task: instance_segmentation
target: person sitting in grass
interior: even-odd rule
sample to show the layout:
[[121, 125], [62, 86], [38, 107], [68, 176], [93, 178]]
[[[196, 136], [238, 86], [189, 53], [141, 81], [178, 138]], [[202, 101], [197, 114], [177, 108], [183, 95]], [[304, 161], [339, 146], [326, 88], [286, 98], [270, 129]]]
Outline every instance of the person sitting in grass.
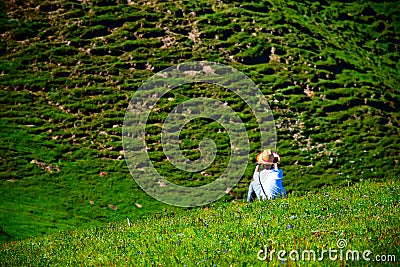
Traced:
[[256, 167], [254, 172], [253, 179], [249, 186], [247, 201], [250, 202], [257, 198], [260, 200], [269, 199], [273, 199], [276, 197], [286, 196], [286, 191], [282, 184], [283, 174], [282, 170], [278, 168], [278, 164], [280, 160], [280, 157], [277, 152], [273, 152], [269, 149], [267, 149], [262, 152], [256, 156]]

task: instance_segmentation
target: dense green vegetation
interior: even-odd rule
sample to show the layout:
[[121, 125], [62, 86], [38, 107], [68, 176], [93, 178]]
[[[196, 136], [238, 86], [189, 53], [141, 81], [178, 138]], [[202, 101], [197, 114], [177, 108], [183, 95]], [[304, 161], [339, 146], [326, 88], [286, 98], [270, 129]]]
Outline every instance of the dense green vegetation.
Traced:
[[[105, 223], [171, 212], [177, 209], [158, 202], [147, 196], [134, 182], [124, 162], [121, 139], [121, 132], [125, 110], [136, 89], [146, 80], [160, 70], [179, 63], [198, 60], [215, 61], [237, 68], [253, 80], [268, 99], [273, 112], [277, 129], [278, 145], [285, 177], [284, 185], [288, 191], [302, 194], [329, 185], [349, 185], [366, 179], [386, 181], [398, 177], [400, 140], [399, 127], [399, 54], [399, 2], [342, 1], [306, 1], [299, 3], [292, 1], [152, 1], [70, 0], [64, 1], [14, 0], [0, 2], [0, 184], [0, 241], [8, 241], [77, 228], [100, 227]], [[185, 174], [164, 162], [159, 133], [166, 113], [185, 99], [201, 96], [212, 97], [229, 104], [245, 122], [251, 144], [252, 159], [261, 150], [257, 124], [245, 104], [236, 96], [222, 88], [196, 84], [175, 90], [155, 107], [149, 122], [147, 139], [150, 156], [161, 173], [170, 174], [169, 180], [193, 186], [215, 179], [226, 167], [230, 148], [226, 135], [216, 135], [218, 125], [201, 120], [191, 122], [182, 132], [182, 151], [189, 159], [198, 157], [197, 146], [203, 137], [214, 139], [219, 149], [215, 162], [204, 173]], [[251, 158], [245, 175], [234, 191], [239, 198], [243, 198], [253, 171], [253, 162]], [[232, 200], [228, 195], [221, 202]]]
[[[263, 202], [214, 204], [207, 208], [159, 215], [149, 219], [140, 219], [129, 224], [127, 220], [110, 224], [106, 227], [93, 227], [84, 231], [65, 231], [54, 235], [32, 238], [18, 242], [12, 242], [1, 246], [1, 254], [4, 260], [12, 266], [195, 266], [264, 266], [267, 262], [275, 266], [322, 266], [374, 266], [382, 261], [379, 266], [392, 265], [399, 261], [400, 253], [399, 226], [400, 182], [396, 181], [381, 183], [363, 182], [351, 187], [322, 188], [320, 192]], [[301, 253], [311, 250], [315, 252], [315, 259], [312, 255]], [[284, 250], [286, 254], [278, 258], [279, 250]], [[332, 250], [330, 254], [322, 251]], [[356, 250], [360, 254], [352, 254]]]

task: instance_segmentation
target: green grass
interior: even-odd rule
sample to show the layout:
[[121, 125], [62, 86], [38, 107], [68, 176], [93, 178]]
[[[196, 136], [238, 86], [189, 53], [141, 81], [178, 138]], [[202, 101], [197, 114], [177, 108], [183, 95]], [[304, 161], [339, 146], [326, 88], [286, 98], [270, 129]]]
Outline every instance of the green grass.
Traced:
[[[330, 185], [354, 184], [362, 180], [386, 181], [399, 176], [400, 124], [399, 62], [400, 24], [398, 1], [354, 1], [238, 1], [134, 1], [116, 0], [83, 1], [71, 0], [61, 1], [28, 0], [24, 1], [4, 1], [0, 3], [0, 198], [0, 225], [8, 235], [0, 235], [0, 242], [8, 242], [65, 230], [90, 228], [112, 221], [123, 221], [129, 215], [131, 220], [175, 210], [147, 196], [133, 180], [123, 159], [121, 136], [125, 110], [135, 91], [156, 72], [179, 63], [198, 60], [213, 61], [229, 65], [241, 71], [254, 81], [268, 100], [275, 119], [278, 140], [277, 149], [281, 155], [285, 189], [299, 195]], [[171, 175], [167, 179], [176, 183], [192, 186], [216, 179], [227, 165], [230, 148], [226, 136], [216, 133], [220, 126], [199, 120], [184, 128], [182, 148], [188, 157], [197, 158], [197, 146], [203, 136], [213, 139], [219, 149], [215, 162], [204, 172], [213, 174], [205, 180], [202, 174], [184, 174], [168, 163], [158, 160], [164, 157], [160, 143], [160, 125], [172, 108], [185, 100], [200, 96], [211, 97], [228, 103], [244, 121], [251, 144], [251, 159], [244, 175], [234, 191], [239, 198], [244, 198], [252, 175], [254, 156], [261, 150], [259, 128], [247, 105], [231, 92], [210, 85], [196, 85], [176, 89], [158, 103], [151, 114], [146, 138], [151, 156], [160, 172]]]
[[[287, 198], [251, 203], [238, 202], [213, 204], [204, 208], [182, 209], [165, 214], [158, 214], [153, 218], [132, 220], [130, 227], [127, 220], [96, 227], [81, 231], [67, 231], [5, 244], [1, 245], [1, 263], [10, 266], [197, 266], [263, 266], [267, 263], [273, 266], [319, 266], [323, 264], [329, 266], [374, 266], [376, 255], [394, 255], [398, 263], [400, 259], [399, 232], [400, 182], [396, 180], [382, 183], [365, 181], [351, 187], [324, 187], [318, 192], [300, 196], [291, 195]], [[312, 249], [316, 255], [316, 260], [309, 260], [306, 253], [303, 260], [301, 252]], [[352, 260], [351, 255], [345, 257], [348, 250], [361, 252], [359, 261]], [[280, 249], [286, 251], [286, 261], [279, 260], [277, 254]], [[341, 249], [336, 242], [341, 239], [346, 240], [347, 246]], [[365, 261], [361, 254], [368, 249], [373, 254], [365, 254], [371, 261]], [[333, 262], [323, 250], [338, 250], [332, 253]], [[299, 253], [299, 260], [291, 261], [297, 257], [293, 249]], [[265, 248], [267, 248], [267, 258], [263, 261]], [[391, 262], [383, 264], [393, 265], [393, 257]]]

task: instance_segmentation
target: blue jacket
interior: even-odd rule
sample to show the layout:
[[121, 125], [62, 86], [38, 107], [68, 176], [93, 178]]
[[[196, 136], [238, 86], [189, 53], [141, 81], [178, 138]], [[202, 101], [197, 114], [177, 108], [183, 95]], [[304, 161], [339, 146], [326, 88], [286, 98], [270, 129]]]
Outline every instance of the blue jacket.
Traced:
[[[282, 184], [283, 174], [282, 170], [280, 169], [267, 170], [265, 169], [260, 172], [257, 171], [259, 167], [256, 167], [253, 176], [253, 180], [250, 184], [249, 189], [247, 200], [249, 203], [253, 199], [252, 196], [254, 192], [258, 199], [263, 200], [267, 198], [271, 199], [282, 196], [286, 196], [286, 191]], [[260, 185], [260, 179], [262, 186]]]

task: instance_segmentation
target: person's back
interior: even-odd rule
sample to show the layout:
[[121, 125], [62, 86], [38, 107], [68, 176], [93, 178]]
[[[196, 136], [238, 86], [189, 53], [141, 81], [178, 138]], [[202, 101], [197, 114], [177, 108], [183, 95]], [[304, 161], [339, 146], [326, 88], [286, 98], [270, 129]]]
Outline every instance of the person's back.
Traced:
[[[258, 174], [260, 174], [260, 178], [262, 186], [261, 190], [262, 189], [264, 189], [266, 196], [268, 199], [272, 199], [278, 196], [284, 196], [286, 195], [286, 191], [282, 184], [283, 174], [282, 170], [280, 169], [273, 169], [269, 170], [265, 169], [260, 172], [255, 172], [253, 176], [254, 180], [257, 181], [259, 180]], [[264, 192], [260, 192], [263, 194], [264, 196]]]
[[[253, 176], [253, 180], [250, 185], [247, 199], [248, 203], [256, 198], [263, 200], [267, 198], [272, 199], [276, 197], [286, 196], [286, 191], [282, 184], [283, 174], [282, 170], [277, 168], [277, 164], [280, 160], [279, 156], [276, 152], [272, 152], [269, 150], [265, 150], [256, 157], [258, 164], [255, 169]], [[261, 171], [261, 165], [263, 168]]]

